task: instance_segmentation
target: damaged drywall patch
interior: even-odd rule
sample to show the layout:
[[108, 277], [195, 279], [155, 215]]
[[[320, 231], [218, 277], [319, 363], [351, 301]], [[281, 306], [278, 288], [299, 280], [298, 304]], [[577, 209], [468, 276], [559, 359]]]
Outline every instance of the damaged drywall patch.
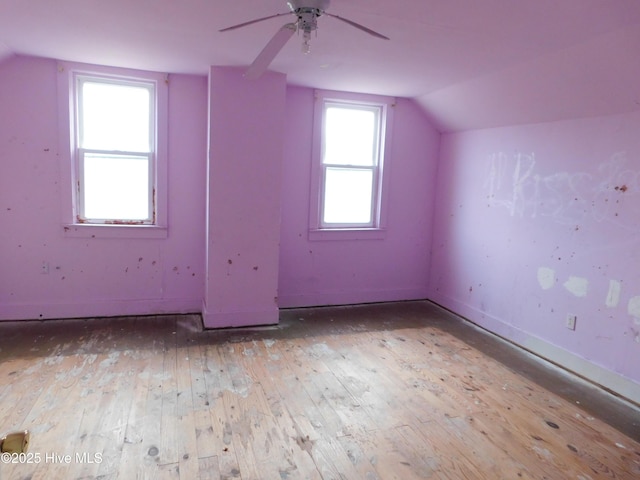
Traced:
[[582, 277], [570, 276], [569, 278], [563, 285], [565, 288], [567, 290], [575, 296], [578, 297], [586, 297], [588, 286], [588, 280]]
[[634, 322], [638, 325], [640, 325], [640, 296], [635, 296], [629, 300], [628, 305], [628, 313], [634, 318]]
[[609, 288], [606, 300], [606, 306], [610, 308], [614, 308], [618, 306], [620, 299], [621, 293], [621, 289], [622, 285], [620, 281], [610, 280], [609, 284]]
[[547, 290], [552, 288], [555, 284], [556, 280], [555, 274], [555, 270], [547, 267], [539, 267], [538, 269], [537, 276], [538, 282], [543, 290]]

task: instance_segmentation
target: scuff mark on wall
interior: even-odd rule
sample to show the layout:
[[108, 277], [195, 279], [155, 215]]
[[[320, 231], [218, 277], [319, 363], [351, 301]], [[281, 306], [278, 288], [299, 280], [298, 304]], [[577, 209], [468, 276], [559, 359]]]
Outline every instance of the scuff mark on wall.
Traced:
[[539, 267], [538, 269], [537, 276], [538, 282], [543, 290], [548, 290], [552, 288], [556, 283], [555, 270], [551, 268], [545, 267]]
[[614, 308], [618, 306], [620, 298], [622, 285], [620, 281], [610, 280], [609, 285], [609, 290], [606, 299], [606, 306], [610, 308]]
[[634, 318], [634, 322], [638, 325], [640, 325], [640, 296], [635, 296], [629, 300], [628, 305], [628, 313]]
[[568, 291], [577, 297], [586, 297], [587, 292], [588, 288], [588, 280], [582, 277], [570, 276], [569, 278], [563, 285]]

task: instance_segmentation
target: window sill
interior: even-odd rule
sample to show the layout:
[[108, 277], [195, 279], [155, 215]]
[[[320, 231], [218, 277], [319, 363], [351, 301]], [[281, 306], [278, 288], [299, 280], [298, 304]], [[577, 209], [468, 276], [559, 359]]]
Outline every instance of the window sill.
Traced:
[[141, 238], [156, 239], [167, 238], [168, 232], [167, 228], [154, 225], [108, 225], [86, 224], [68, 224], [63, 226], [64, 237], [73, 238]]
[[347, 228], [341, 229], [337, 228], [335, 229], [313, 229], [309, 230], [309, 240], [314, 241], [335, 241], [358, 240], [380, 240], [386, 238], [386, 230], [378, 228]]

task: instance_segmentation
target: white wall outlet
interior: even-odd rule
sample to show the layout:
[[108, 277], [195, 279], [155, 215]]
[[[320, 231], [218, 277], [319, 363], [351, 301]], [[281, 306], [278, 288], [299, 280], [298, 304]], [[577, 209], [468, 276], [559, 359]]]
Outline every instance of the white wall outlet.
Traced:
[[49, 274], [49, 263], [47, 262], [42, 262], [41, 267], [41, 274]]
[[576, 328], [577, 316], [572, 314], [568, 314], [566, 317], [565, 324], [566, 327], [571, 330], [575, 330]]

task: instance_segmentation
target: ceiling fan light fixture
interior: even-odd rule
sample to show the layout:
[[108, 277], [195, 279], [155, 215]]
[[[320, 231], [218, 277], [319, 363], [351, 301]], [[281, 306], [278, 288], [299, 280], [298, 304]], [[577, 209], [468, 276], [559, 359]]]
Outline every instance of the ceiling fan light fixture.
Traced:
[[263, 49], [245, 73], [245, 77], [254, 79], [259, 77], [268, 67], [271, 62], [293, 34], [302, 31], [303, 38], [302, 51], [305, 55], [311, 52], [311, 32], [317, 31], [318, 27], [317, 19], [323, 15], [334, 18], [378, 38], [389, 40], [389, 38], [367, 27], [348, 19], [326, 12], [331, 0], [290, 0], [286, 2], [290, 12], [276, 14], [237, 24], [220, 30], [222, 32], [233, 30], [277, 17], [292, 14], [296, 16], [296, 20], [281, 27]]
[[304, 30], [303, 34], [302, 51], [303, 54], [309, 54], [311, 50], [310, 39], [311, 41], [311, 34], [310, 30]]

